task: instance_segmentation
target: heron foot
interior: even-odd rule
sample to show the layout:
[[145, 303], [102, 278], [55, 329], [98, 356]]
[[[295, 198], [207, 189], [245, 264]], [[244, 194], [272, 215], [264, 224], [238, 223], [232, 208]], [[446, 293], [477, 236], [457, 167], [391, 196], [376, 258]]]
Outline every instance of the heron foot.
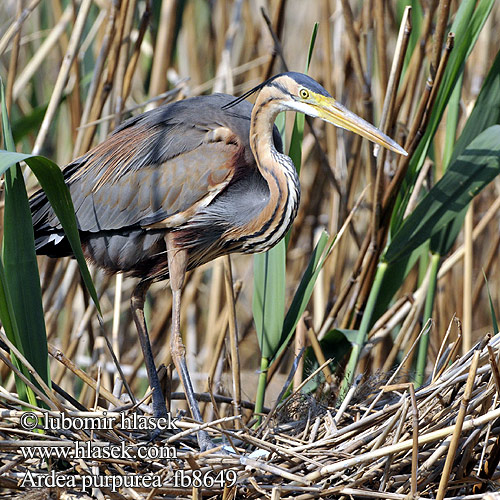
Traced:
[[197, 439], [199, 447], [201, 452], [204, 452], [217, 447], [210, 438], [207, 432], [203, 430], [199, 430], [197, 434]]
[[147, 444], [151, 444], [159, 438], [162, 432], [162, 430], [158, 428], [149, 433], [147, 436]]

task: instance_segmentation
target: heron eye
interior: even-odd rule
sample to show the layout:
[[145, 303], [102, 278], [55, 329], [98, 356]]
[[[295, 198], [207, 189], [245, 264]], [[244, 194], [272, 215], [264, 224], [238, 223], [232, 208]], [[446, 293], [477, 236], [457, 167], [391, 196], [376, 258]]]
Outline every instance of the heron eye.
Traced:
[[307, 89], [303, 88], [301, 90], [300, 88], [299, 94], [302, 99], [306, 99], [309, 98], [309, 91]]

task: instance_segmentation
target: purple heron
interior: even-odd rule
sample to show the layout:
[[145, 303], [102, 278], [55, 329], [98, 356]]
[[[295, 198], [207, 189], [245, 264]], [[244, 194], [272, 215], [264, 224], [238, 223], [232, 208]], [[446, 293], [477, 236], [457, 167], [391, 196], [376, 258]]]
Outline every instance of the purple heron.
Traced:
[[[281, 141], [273, 122], [280, 111], [294, 111], [318, 118], [358, 134], [399, 154], [407, 154], [400, 146], [373, 126], [342, 106], [318, 83], [306, 75], [290, 72], [273, 77], [239, 98], [223, 94], [195, 97], [156, 108], [125, 121], [103, 142], [65, 168], [64, 177], [72, 198], [84, 253], [87, 259], [110, 273], [122, 272], [140, 279], [132, 294], [131, 303], [153, 395], [153, 412], [155, 416], [165, 416], [166, 408], [156, 370], [143, 312], [145, 295], [152, 282], [169, 279], [173, 295], [171, 348], [174, 364], [184, 388], [193, 419], [202, 421], [187, 368], [180, 331], [181, 290], [186, 272], [221, 255], [237, 252], [246, 253], [265, 252], [284, 237], [297, 213], [300, 195], [299, 179], [291, 159], [282, 153]], [[37, 252], [54, 257], [70, 256], [71, 251], [61, 226], [42, 191], [30, 198]], [[202, 449], [211, 446], [207, 434], [201, 432], [198, 436]], [[259, 93], [253, 106], [244, 99], [255, 92]]]

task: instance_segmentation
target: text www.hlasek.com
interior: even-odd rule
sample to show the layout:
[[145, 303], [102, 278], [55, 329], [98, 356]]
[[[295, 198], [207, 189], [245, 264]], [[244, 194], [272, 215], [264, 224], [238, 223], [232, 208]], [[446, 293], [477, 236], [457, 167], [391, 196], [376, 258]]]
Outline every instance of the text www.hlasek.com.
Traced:
[[149, 445], [129, 446], [124, 442], [114, 445], [107, 443], [99, 443], [90, 441], [82, 442], [77, 442], [72, 446], [39, 446], [21, 447], [20, 450], [24, 458], [29, 459], [37, 458], [42, 459], [54, 458], [59, 459], [91, 459], [95, 460], [100, 459], [145, 459], [149, 460], [162, 459], [173, 459], [177, 458], [177, 450], [172, 446], [159, 446]]

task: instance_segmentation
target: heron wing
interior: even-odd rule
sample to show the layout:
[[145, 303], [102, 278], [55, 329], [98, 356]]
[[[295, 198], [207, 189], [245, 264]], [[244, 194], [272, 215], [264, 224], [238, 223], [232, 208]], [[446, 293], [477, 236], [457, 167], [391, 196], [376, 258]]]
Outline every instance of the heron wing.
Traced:
[[[220, 109], [232, 96], [215, 95], [181, 101], [138, 116], [126, 122], [107, 140], [67, 167], [64, 172], [72, 198], [80, 230], [90, 232], [109, 231], [133, 227], [176, 227], [188, 221], [199, 209], [208, 204], [231, 182], [240, 164], [255, 163], [248, 144], [251, 104], [245, 103], [229, 113]], [[35, 226], [59, 228], [59, 222], [48, 206], [33, 210], [38, 203], [33, 199], [32, 208]]]
[[163, 221], [166, 228], [181, 224], [194, 214], [199, 207], [210, 202], [230, 181], [234, 175], [233, 160], [238, 148], [221, 142], [211, 142], [207, 136], [195, 149], [184, 152], [172, 158], [153, 158], [146, 164], [136, 169], [134, 156], [126, 163], [110, 159], [109, 163], [98, 163], [102, 167], [98, 173], [89, 168], [85, 174], [69, 181], [69, 186], [80, 228], [84, 231], [96, 232], [104, 230], [115, 230], [136, 225], [144, 227]]

